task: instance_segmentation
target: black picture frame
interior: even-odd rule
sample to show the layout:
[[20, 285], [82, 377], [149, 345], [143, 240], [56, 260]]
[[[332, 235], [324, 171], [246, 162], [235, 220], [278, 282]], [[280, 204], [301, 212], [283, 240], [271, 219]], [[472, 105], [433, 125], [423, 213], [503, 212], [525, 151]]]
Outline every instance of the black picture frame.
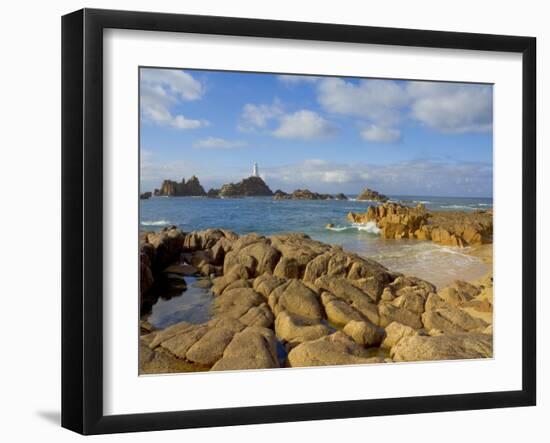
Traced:
[[[296, 421], [526, 406], [536, 405], [536, 38], [526, 37], [371, 27], [207, 16], [83, 9], [64, 16], [62, 20], [62, 426], [83, 434], [94, 434]], [[522, 55], [523, 76], [522, 119], [523, 186], [522, 233], [522, 390], [478, 393], [264, 406], [106, 416], [103, 412], [103, 339], [102, 332], [103, 198], [103, 111], [103, 31], [108, 28], [307, 40], [434, 48], [446, 48], [517, 53]]]

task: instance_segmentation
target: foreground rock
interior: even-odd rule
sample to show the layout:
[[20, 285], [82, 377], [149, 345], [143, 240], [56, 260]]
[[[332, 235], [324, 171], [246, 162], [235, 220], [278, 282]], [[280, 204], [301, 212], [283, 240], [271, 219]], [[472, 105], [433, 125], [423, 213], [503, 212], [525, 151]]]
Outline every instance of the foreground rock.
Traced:
[[406, 337], [402, 338], [391, 350], [390, 355], [394, 361], [419, 361], [442, 360], [487, 358], [491, 358], [493, 354], [493, 342], [492, 335], [477, 333], [479, 334], [464, 334], [429, 336], [423, 336], [419, 335]]
[[274, 194], [264, 181], [259, 177], [252, 176], [244, 179], [241, 182], [237, 183], [224, 184], [218, 193], [219, 197], [237, 197], [260, 196], [271, 196]]
[[337, 332], [331, 335], [312, 341], [304, 342], [289, 352], [288, 359], [290, 366], [295, 367], [360, 364], [379, 363], [385, 362], [382, 358], [370, 356], [366, 349], [358, 344], [341, 332]]
[[206, 192], [200, 183], [198, 178], [195, 176], [193, 176], [186, 182], [184, 178], [180, 183], [170, 180], [164, 180], [162, 184], [160, 189], [155, 190], [155, 196], [206, 196]]
[[326, 336], [331, 332], [329, 327], [323, 324], [319, 321], [309, 319], [291, 314], [285, 311], [283, 311], [277, 316], [275, 324], [275, 330], [277, 337], [293, 346], [297, 344], [317, 339]]
[[359, 195], [357, 198], [358, 201], [369, 201], [384, 202], [388, 201], [388, 197], [376, 191], [372, 190], [368, 188], [365, 188]]
[[236, 334], [223, 353], [223, 357], [212, 367], [212, 371], [224, 370], [278, 368], [279, 366], [278, 362], [275, 335], [271, 329], [259, 327], [250, 327]]
[[385, 329], [385, 337], [381, 345], [386, 348], [391, 348], [397, 344], [402, 338], [412, 336], [420, 335], [419, 331], [398, 322], [391, 322]]
[[308, 189], [298, 189], [289, 194], [284, 192], [280, 190], [277, 190], [274, 195], [274, 200], [330, 200], [334, 199], [339, 200], [345, 200], [349, 199], [342, 193], [334, 195], [328, 194], [321, 194], [313, 192]]
[[171, 373], [192, 372], [196, 372], [208, 370], [208, 368], [197, 365], [178, 358], [161, 348], [151, 350], [146, 344], [145, 340], [140, 340], [139, 356], [140, 360], [139, 369], [140, 374], [162, 374]]
[[388, 355], [396, 361], [484, 358], [492, 356], [492, 277], [488, 276], [475, 284], [459, 281], [440, 289], [421, 279], [392, 272], [380, 264], [337, 247], [316, 241], [303, 234], [280, 234], [267, 237], [256, 234], [238, 235], [220, 228], [184, 233], [173, 226], [154, 233], [141, 233], [140, 244], [142, 307], [151, 301], [151, 294], [158, 294], [159, 283], [165, 279], [179, 285], [179, 295], [185, 287], [185, 279], [189, 274], [199, 278], [195, 284], [210, 286], [215, 297], [210, 309], [212, 320], [198, 324], [183, 322], [158, 330], [145, 321], [141, 323], [140, 372], [145, 373], [254, 369], [303, 366], [377, 363], [389, 362]]
[[385, 330], [367, 321], [356, 321], [352, 320], [345, 325], [343, 332], [354, 340], [358, 344], [367, 346], [367, 347], [380, 345], [385, 335]]
[[437, 295], [431, 294], [427, 302], [427, 306], [425, 311], [422, 315], [422, 323], [427, 331], [435, 330], [447, 333], [460, 333], [486, 329], [488, 325], [485, 321], [472, 316], [463, 310], [446, 302]]
[[155, 275], [159, 276], [162, 271], [169, 265], [178, 259], [182, 249], [185, 233], [174, 227], [164, 228], [157, 233], [149, 232], [141, 233], [139, 241], [140, 255], [140, 294], [143, 298], [153, 287], [155, 283]]
[[446, 211], [428, 212], [422, 204], [412, 207], [394, 203], [386, 203], [380, 206], [370, 206], [365, 214], [349, 213], [347, 219], [354, 223], [362, 223], [375, 222], [380, 229], [380, 237], [387, 239], [398, 239], [405, 238], [423, 240], [430, 240], [441, 244], [461, 247], [471, 245], [478, 245], [486, 243], [492, 243], [493, 227], [493, 214], [491, 210], [487, 211], [460, 212], [454, 211]]
[[323, 318], [323, 311], [316, 293], [299, 280], [295, 279], [291, 279], [274, 289], [270, 294], [268, 298], [269, 305], [274, 314], [277, 315], [283, 311], [287, 311], [290, 313], [313, 320], [319, 320]]

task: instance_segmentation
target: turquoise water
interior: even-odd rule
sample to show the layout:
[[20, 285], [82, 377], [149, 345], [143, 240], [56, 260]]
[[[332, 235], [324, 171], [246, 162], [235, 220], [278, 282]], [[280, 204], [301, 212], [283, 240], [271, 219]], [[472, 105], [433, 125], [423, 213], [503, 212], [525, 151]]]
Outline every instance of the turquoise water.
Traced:
[[[235, 199], [212, 199], [197, 197], [156, 197], [146, 200], [140, 200], [140, 230], [158, 230], [166, 226], [175, 225], [185, 231], [200, 230], [208, 228], [225, 228], [240, 234], [255, 232], [265, 235], [287, 232], [303, 232], [315, 239], [326, 243], [340, 245], [346, 249], [377, 260], [392, 270], [423, 278], [441, 287], [458, 278], [468, 280], [479, 278], [488, 271], [489, 267], [476, 258], [466, 254], [464, 250], [442, 246], [429, 242], [398, 240], [383, 240], [377, 235], [375, 226], [355, 226], [346, 221], [347, 212], [365, 212], [372, 202], [350, 200], [346, 201], [328, 200], [309, 201], [303, 200], [274, 200], [270, 197], [254, 197]], [[429, 210], [459, 210], [463, 211], [484, 210], [492, 207], [492, 199], [409, 196], [392, 196], [393, 201], [406, 200], [408, 204], [423, 203]], [[335, 225], [333, 229], [325, 228], [328, 223]]]

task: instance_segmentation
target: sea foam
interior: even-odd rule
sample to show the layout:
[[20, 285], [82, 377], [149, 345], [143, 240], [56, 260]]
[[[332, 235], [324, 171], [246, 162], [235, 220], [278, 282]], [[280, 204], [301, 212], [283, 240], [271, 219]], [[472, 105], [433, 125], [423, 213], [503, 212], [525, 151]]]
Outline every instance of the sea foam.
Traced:
[[165, 220], [158, 220], [156, 221], [143, 221], [142, 220], [141, 225], [146, 226], [166, 226], [171, 224], [169, 221]]
[[378, 234], [381, 230], [377, 227], [376, 223], [371, 221], [366, 223], [353, 223], [347, 226], [341, 226], [327, 227], [327, 229], [332, 231], [339, 232], [347, 231], [352, 230], [364, 231], [373, 234]]
[[441, 205], [441, 208], [451, 209], [464, 210], [471, 210], [475, 209], [471, 206], [467, 205], [458, 205], [455, 204], [451, 205]]

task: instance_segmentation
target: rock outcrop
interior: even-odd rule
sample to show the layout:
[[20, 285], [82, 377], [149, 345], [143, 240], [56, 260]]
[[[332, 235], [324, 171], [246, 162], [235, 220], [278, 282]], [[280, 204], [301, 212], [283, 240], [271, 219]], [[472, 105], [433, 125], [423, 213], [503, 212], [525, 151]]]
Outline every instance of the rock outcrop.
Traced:
[[182, 177], [182, 181], [179, 183], [175, 181], [169, 180], [164, 180], [162, 184], [160, 189], [155, 190], [155, 196], [206, 196], [206, 193], [199, 180], [196, 176], [192, 176], [187, 182]]
[[148, 199], [152, 197], [152, 193], [150, 192], [145, 192], [140, 194], [140, 199]]
[[260, 177], [252, 176], [242, 180], [241, 182], [237, 183], [224, 184], [218, 193], [220, 197], [238, 197], [261, 196], [271, 196], [274, 194], [264, 181]]
[[163, 329], [155, 329], [145, 322], [141, 323], [140, 358], [140, 373], [154, 373], [217, 370], [229, 370], [327, 365], [382, 363], [397, 361], [485, 358], [492, 356], [492, 278], [475, 284], [459, 281], [438, 291], [432, 284], [423, 280], [393, 272], [376, 262], [314, 240], [303, 234], [283, 234], [266, 237], [257, 234], [237, 235], [229, 230], [213, 229], [184, 233], [172, 226], [157, 233], [143, 233], [141, 239], [141, 276], [142, 305], [164, 274], [185, 277], [190, 271], [213, 282], [211, 290], [215, 297], [210, 309], [212, 319], [203, 323], [180, 322]]
[[453, 211], [428, 211], [421, 203], [414, 207], [393, 203], [386, 203], [379, 206], [370, 206], [365, 214], [348, 213], [347, 219], [354, 223], [362, 223], [375, 222], [380, 229], [380, 237], [387, 239], [398, 239], [405, 238], [423, 240], [429, 240], [446, 245], [462, 247], [470, 245], [478, 245], [492, 242], [493, 228], [493, 215], [492, 210], [486, 211], [461, 212]]
[[279, 200], [290, 199], [290, 194], [287, 193], [279, 189], [277, 189], [274, 193], [273, 197], [275, 198], [273, 199]]
[[185, 237], [185, 233], [173, 226], [164, 228], [158, 232], [144, 232], [140, 234], [139, 244], [140, 258], [140, 286], [141, 306], [142, 310], [153, 304], [157, 300], [158, 296], [150, 292], [154, 286], [163, 286], [171, 276], [178, 280], [177, 285], [181, 289], [185, 288], [186, 283], [183, 276], [178, 276], [176, 272], [164, 272], [169, 265], [179, 260], [180, 255]]
[[207, 197], [210, 198], [219, 198], [220, 190], [220, 189], [211, 188], [207, 193]]
[[384, 202], [388, 201], [388, 197], [374, 190], [368, 189], [370, 188], [365, 188], [359, 195], [357, 198], [358, 201], [369, 201]]
[[320, 366], [331, 365], [365, 364], [372, 363], [384, 363], [383, 359], [375, 357], [371, 357], [365, 348], [355, 342], [343, 333], [339, 331], [328, 336], [315, 340], [302, 343], [291, 351], [288, 356], [289, 366], [296, 367]]
[[493, 351], [492, 335], [479, 333], [475, 334], [438, 335], [433, 337], [417, 335], [402, 338], [391, 350], [390, 355], [394, 361], [417, 361], [467, 359], [486, 358], [492, 357]]
[[341, 200], [347, 200], [348, 198], [342, 193], [334, 195], [328, 194], [321, 194], [313, 192], [308, 189], [297, 189], [290, 194], [283, 192], [285, 191], [278, 190], [275, 192], [274, 197], [275, 200], [334, 200], [332, 199]]

